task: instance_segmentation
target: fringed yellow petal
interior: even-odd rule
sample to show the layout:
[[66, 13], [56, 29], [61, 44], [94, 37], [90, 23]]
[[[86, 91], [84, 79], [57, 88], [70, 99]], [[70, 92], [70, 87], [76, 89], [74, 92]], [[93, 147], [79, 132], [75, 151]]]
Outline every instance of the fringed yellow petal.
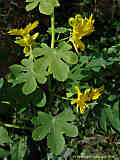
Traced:
[[40, 22], [36, 21], [32, 23], [29, 23], [24, 29], [25, 33], [27, 33], [27, 34], [31, 32], [29, 31], [31, 31], [39, 25], [39, 23]]
[[13, 35], [21, 35], [19, 36], [23, 35], [23, 29], [22, 28], [20, 29], [11, 29], [8, 33], [8, 34]]
[[11, 35], [16, 35], [25, 36], [31, 32], [29, 31], [31, 31], [38, 26], [39, 22], [38, 21], [34, 21], [36, 22], [30, 23], [23, 29], [24, 28], [16, 29], [11, 29], [8, 33]]
[[37, 38], [39, 35], [39, 33], [35, 33], [32, 37], [32, 40], [38, 39]]
[[73, 18], [69, 18], [68, 21], [69, 25], [71, 26], [75, 25], [74, 24], [75, 19]]
[[79, 87], [78, 86], [74, 86], [75, 90], [76, 90], [78, 95], [78, 99], [80, 99], [80, 97], [82, 94], [80, 91]]
[[26, 46], [25, 40], [23, 39], [19, 39], [21, 40], [16, 40], [15, 43], [18, 44], [23, 47]]
[[94, 90], [94, 87], [91, 91], [90, 96], [91, 100], [95, 100], [99, 98], [99, 96], [103, 93], [104, 89], [104, 85], [103, 85], [99, 88], [95, 88]]

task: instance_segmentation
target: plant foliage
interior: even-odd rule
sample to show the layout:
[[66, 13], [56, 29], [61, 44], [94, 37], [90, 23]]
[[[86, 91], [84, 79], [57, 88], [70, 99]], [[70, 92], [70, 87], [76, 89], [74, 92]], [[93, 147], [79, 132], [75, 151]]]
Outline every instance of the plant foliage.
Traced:
[[[34, 119], [33, 122], [34, 123], [40, 124], [40, 127], [38, 124], [37, 128], [34, 129], [32, 133], [32, 136], [35, 141], [39, 141], [43, 139], [44, 137], [48, 136], [47, 142], [48, 146], [51, 150], [51, 152], [55, 153], [56, 154], [60, 154], [64, 147], [65, 141], [63, 135], [64, 133], [67, 136], [72, 137], [76, 137], [78, 135], [78, 131], [77, 127], [71, 124], [72, 121], [75, 120], [75, 116], [73, 115], [71, 111], [67, 110], [64, 111], [56, 116], [52, 116], [49, 114], [42, 112], [38, 112], [38, 115], [37, 119]], [[37, 121], [39, 122], [36, 122]]]

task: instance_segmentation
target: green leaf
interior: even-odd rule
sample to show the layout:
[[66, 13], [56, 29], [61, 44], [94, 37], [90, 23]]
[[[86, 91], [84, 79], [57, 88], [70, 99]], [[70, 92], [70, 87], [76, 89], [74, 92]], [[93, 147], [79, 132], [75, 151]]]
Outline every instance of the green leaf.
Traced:
[[54, 130], [55, 129], [51, 130], [51, 134], [48, 135], [48, 139], [47, 142], [48, 146], [51, 150], [51, 152], [55, 153], [57, 155], [61, 153], [64, 147], [65, 141], [63, 135], [62, 136], [59, 132], [55, 132]]
[[113, 115], [113, 121], [112, 119], [111, 123], [113, 127], [114, 128], [120, 132], [120, 123], [119, 110], [119, 101], [118, 101], [116, 102], [115, 102], [112, 109]]
[[113, 121], [113, 116], [112, 109], [110, 107], [106, 107], [104, 110], [108, 120], [111, 122]]
[[72, 110], [69, 110], [65, 109], [64, 111], [55, 117], [55, 120], [56, 130], [62, 131], [61, 132], [66, 134], [67, 136], [74, 137], [78, 135], [78, 131], [77, 126], [76, 128], [73, 124], [72, 126], [71, 123], [67, 123], [72, 121], [76, 118], [75, 117], [71, 111]]
[[35, 62], [34, 70], [37, 72], [38, 68], [41, 70], [41, 74], [44, 71], [48, 71], [48, 74], [53, 74], [53, 77], [59, 81], [65, 81], [67, 79], [69, 71], [69, 67], [68, 64], [76, 64], [78, 62], [78, 58], [76, 54], [71, 51], [69, 51], [71, 48], [72, 47], [68, 44], [64, 42], [60, 44], [59, 44], [58, 48], [52, 49], [54, 48], [49, 48], [46, 44], [42, 45], [42, 48], [35, 48], [32, 53], [34, 57], [40, 57]]
[[51, 68], [52, 73], [53, 71], [53, 76], [56, 80], [61, 81], [65, 81], [67, 79], [69, 71], [69, 67], [62, 61], [59, 59], [58, 61], [56, 56], [55, 58], [54, 56], [54, 59], [52, 59], [51, 63], [52, 61], [51, 65], [52, 63], [50, 70]]
[[39, 5], [40, 0], [27, 0], [25, 1], [30, 3], [26, 6], [26, 11], [30, 11], [37, 7], [38, 3]]
[[56, 29], [55, 27], [55, 32], [60, 34], [61, 32], [63, 34], [69, 31], [68, 28], [62, 27], [57, 27]]
[[34, 106], [39, 107], [44, 107], [46, 103], [46, 95], [44, 91], [43, 90], [39, 90], [39, 94], [33, 98], [32, 103]]
[[117, 130], [119, 133], [120, 131], [120, 119], [115, 117], [112, 118], [114, 118], [113, 121], [110, 121], [113, 128]]
[[37, 59], [34, 63], [33, 70], [35, 73], [34, 75], [38, 83], [43, 84], [46, 82], [47, 78], [46, 77], [50, 74], [47, 73], [45, 69], [46, 69], [46, 67], [43, 61], [41, 64], [42, 59], [41, 57], [40, 61], [38, 60]]
[[9, 151], [5, 150], [2, 148], [0, 148], [0, 158], [8, 157], [7, 156], [11, 153]]
[[[44, 112], [38, 112], [38, 118], [40, 121], [41, 124], [44, 125], [46, 124], [54, 118], [51, 116], [51, 115]], [[40, 118], [41, 119], [39, 119], [39, 118]]]
[[33, 130], [35, 131], [32, 132], [32, 136], [35, 141], [39, 141], [43, 139], [44, 137], [48, 135], [49, 131], [49, 127], [48, 123], [46, 127], [46, 125], [42, 125], [39, 127]]
[[[37, 141], [41, 140], [46, 136], [48, 135], [48, 142], [47, 140], [48, 146], [51, 150], [51, 151], [57, 155], [60, 154], [63, 149], [65, 142], [63, 135], [64, 134], [66, 134], [68, 136], [74, 137], [78, 135], [78, 130], [75, 126], [70, 124], [71, 121], [75, 119], [75, 117], [72, 113], [71, 111], [66, 109], [66, 110], [61, 113], [58, 115], [54, 117], [46, 113], [42, 112], [38, 112], [38, 117], [33, 119], [33, 124], [38, 127], [34, 129], [32, 133], [32, 135], [33, 139]], [[69, 120], [69, 124], [68, 122]]]
[[115, 102], [112, 109], [113, 111], [113, 116], [117, 118], [120, 118], [119, 115], [120, 111], [119, 110], [119, 101], [118, 101], [116, 102]]
[[26, 2], [30, 3], [26, 6], [26, 10], [29, 11], [30, 11], [37, 7], [39, 3], [39, 9], [40, 13], [47, 15], [51, 15], [53, 11], [54, 8], [60, 6], [59, 2], [57, 1], [59, 0], [26, 0]]
[[[10, 102], [10, 103], [14, 108], [14, 104], [15, 106], [16, 104], [20, 107], [17, 108], [17, 112], [20, 108], [21, 109], [28, 107], [28, 105], [31, 105], [32, 103], [33, 107], [37, 105], [37, 103], [41, 102], [39, 101], [41, 100], [37, 101], [37, 99], [34, 103], [33, 105], [33, 103], [34, 99], [41, 93], [41, 89], [40, 88], [38, 89], [33, 93], [29, 95], [27, 95], [25, 96], [22, 91], [22, 85], [18, 85], [14, 87], [9, 87], [7, 88], [7, 92], [6, 96], [8, 97], [8, 102]], [[4, 108], [2, 110], [6, 108], [4, 106]], [[8, 110], [10, 108], [9, 106]]]
[[[112, 111], [112, 109], [107, 107], [105, 110], [106, 114], [107, 117], [113, 128], [116, 129], [119, 133], [120, 131], [120, 120], [118, 116], [116, 118], [115, 112]], [[115, 105], [115, 107], [116, 107], [116, 106]]]
[[7, 130], [3, 127], [0, 127], [0, 143], [1, 145], [5, 143], [7, 143], [8, 144], [10, 140], [8, 134]]
[[24, 69], [24, 67], [20, 65], [16, 64], [15, 64], [11, 66], [10, 65], [10, 69], [15, 73], [13, 74], [17, 75], [23, 71]]
[[[37, 64], [30, 59], [23, 59], [21, 62], [22, 65], [17, 65], [17, 64], [10, 66], [10, 70], [11, 70], [13, 75], [14, 75], [12, 80], [13, 86], [17, 85], [18, 84], [24, 83], [22, 90], [25, 95], [26, 95], [30, 94], [36, 90], [37, 86], [37, 82], [42, 84], [46, 82], [47, 78], [45, 77], [49, 74], [45, 71], [42, 72], [39, 68], [38, 69], [37, 67], [39, 66]], [[36, 68], [37, 68], [37, 69], [36, 71]]]
[[54, 8], [60, 6], [59, 2], [57, 1], [59, 0], [40, 0], [39, 9], [40, 13], [47, 15], [51, 15], [53, 11]]
[[28, 76], [26, 82], [24, 84], [22, 89], [23, 93], [27, 95], [35, 91], [37, 87], [37, 83], [34, 77]]
[[56, 117], [56, 120], [65, 121], [71, 121], [75, 120], [75, 116], [72, 112], [71, 110], [65, 109], [62, 113], [58, 114], [60, 115]]
[[83, 79], [88, 77], [89, 76], [87, 71], [87, 69], [85, 73], [85, 68], [81, 67], [81, 65], [83, 65], [81, 61], [81, 64], [78, 64], [73, 67], [70, 71], [69, 75], [69, 79], [73, 80], [74, 81], [79, 81]]
[[21, 138], [18, 142], [13, 142], [15, 143], [11, 144], [10, 149], [11, 155], [11, 159], [14, 160], [24, 160], [25, 154], [27, 150], [27, 137], [25, 137]]
[[77, 127], [68, 123], [64, 123], [63, 130], [63, 131], [66, 135], [67, 136], [72, 137], [76, 137], [78, 135], [78, 131]]
[[105, 59], [101, 57], [99, 58], [94, 57], [94, 59], [93, 57], [89, 64], [88, 63], [86, 67], [88, 67], [88, 68], [93, 70], [97, 72], [100, 72], [98, 71], [102, 68], [106, 68], [107, 65], [111, 64], [111, 62], [106, 62], [108, 61], [104, 60]]
[[38, 124], [40, 125], [41, 123], [41, 126], [37, 128], [34, 129], [32, 133], [32, 136], [35, 141], [39, 141], [43, 139], [48, 133], [49, 132], [49, 128], [51, 128], [51, 122], [53, 118], [52, 116], [46, 113], [42, 112], [38, 112], [38, 116], [37, 119], [34, 119], [33, 123], [35, 123], [35, 125]]
[[0, 88], [2, 88], [4, 84], [4, 79], [2, 78], [0, 78]]
[[109, 101], [114, 101], [116, 99], [116, 95], [110, 95], [108, 98]]
[[101, 112], [101, 113], [100, 117], [99, 122], [101, 129], [103, 129], [106, 133], [107, 131], [107, 120], [106, 113], [104, 109], [104, 107]]
[[70, 51], [71, 49], [71, 45], [68, 44], [64, 42], [62, 42], [62, 44], [61, 42], [56, 50], [56, 53], [57, 51], [59, 56], [61, 56], [59, 57], [68, 63], [69, 64], [76, 64], [78, 62], [78, 58], [76, 54], [74, 52]]
[[[55, 29], [55, 33], [64, 34], [69, 31], [69, 29], [64, 27], [58, 27], [56, 28]], [[49, 33], [52, 33], [51, 27], [50, 29], [49, 27], [47, 32]]]
[[88, 62], [89, 60], [88, 56], [81, 56], [80, 59], [81, 66]]

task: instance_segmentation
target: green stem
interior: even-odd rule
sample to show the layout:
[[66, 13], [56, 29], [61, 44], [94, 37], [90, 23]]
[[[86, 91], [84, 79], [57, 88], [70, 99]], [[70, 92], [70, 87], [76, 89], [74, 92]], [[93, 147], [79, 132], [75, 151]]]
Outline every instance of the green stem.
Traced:
[[74, 99], [70, 98], [64, 97], [56, 95], [55, 96], [65, 100], [72, 101]]
[[32, 130], [34, 129], [29, 127], [23, 126], [21, 126], [13, 124], [3, 123], [5, 124], [1, 124], [5, 127], [14, 128], [19, 129], [28, 130]]
[[49, 74], [48, 79], [48, 91], [50, 95], [51, 89], [51, 78]]
[[[51, 48], [54, 48], [55, 40], [55, 21], [54, 12], [54, 8], [53, 11], [51, 15], [51, 28], [52, 32], [51, 43]], [[49, 74], [48, 79], [48, 91], [49, 95], [48, 104], [48, 108], [50, 109], [52, 98], [52, 91], [51, 87], [52, 89], [51, 82], [51, 78]]]
[[67, 37], [59, 40], [57, 40], [57, 42], [64, 41], [70, 38], [71, 37]]
[[51, 15], [51, 25], [52, 35], [51, 44], [51, 48], [54, 48], [55, 38], [55, 21], [54, 12], [54, 8], [53, 11]]

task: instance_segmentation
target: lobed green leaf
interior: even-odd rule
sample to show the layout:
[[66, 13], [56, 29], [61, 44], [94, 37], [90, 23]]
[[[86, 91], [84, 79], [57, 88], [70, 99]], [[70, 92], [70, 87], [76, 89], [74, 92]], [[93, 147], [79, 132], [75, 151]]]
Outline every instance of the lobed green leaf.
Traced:
[[39, 9], [40, 13], [47, 15], [51, 15], [53, 11], [54, 8], [60, 6], [59, 2], [57, 1], [59, 0], [40, 0]]
[[53, 77], [59, 81], [64, 81], [68, 78], [69, 70], [69, 65], [67, 64], [76, 64], [78, 62], [78, 58], [76, 54], [71, 51], [70, 52], [71, 46], [64, 42], [63, 42], [59, 44], [58, 48], [49, 48], [47, 45], [43, 44], [42, 43], [42, 48], [35, 48], [32, 53], [34, 57], [38, 57], [38, 58], [35, 62], [34, 70], [37, 72], [38, 68], [41, 68], [42, 74], [43, 72], [44, 71], [49, 73], [47, 74], [53, 74]]
[[67, 122], [69, 121], [69, 122], [75, 119], [75, 117], [70, 110], [66, 110], [64, 111], [58, 115], [54, 117], [46, 113], [42, 112], [38, 112], [38, 117], [33, 119], [33, 124], [38, 127], [33, 130], [32, 135], [33, 139], [37, 141], [41, 140], [46, 136], [48, 135], [48, 142], [47, 140], [48, 146], [51, 150], [51, 151], [57, 155], [60, 154], [63, 149], [65, 142], [63, 135], [64, 134], [68, 135], [66, 136], [74, 137], [78, 135], [78, 131], [77, 127], [74, 126]]
[[47, 79], [46, 76], [49, 74], [44, 70], [43, 72], [42, 70], [36, 62], [34, 62], [30, 59], [23, 59], [21, 62], [22, 65], [17, 65], [17, 64], [10, 66], [10, 70], [11, 70], [13, 75], [15, 75], [11, 78], [13, 78], [11, 82], [13, 83], [13, 87], [14, 86], [18, 84], [24, 83], [23, 87], [22, 88], [23, 93], [26, 95], [30, 94], [36, 90], [37, 86], [37, 82], [43, 84], [45, 83]]
[[26, 10], [29, 11], [33, 10], [35, 8], [39, 5], [39, 9], [40, 13], [47, 15], [51, 15], [53, 11], [54, 8], [60, 6], [59, 2], [57, 1], [59, 0], [27, 0], [25, 1], [29, 3], [30, 4], [26, 5]]

